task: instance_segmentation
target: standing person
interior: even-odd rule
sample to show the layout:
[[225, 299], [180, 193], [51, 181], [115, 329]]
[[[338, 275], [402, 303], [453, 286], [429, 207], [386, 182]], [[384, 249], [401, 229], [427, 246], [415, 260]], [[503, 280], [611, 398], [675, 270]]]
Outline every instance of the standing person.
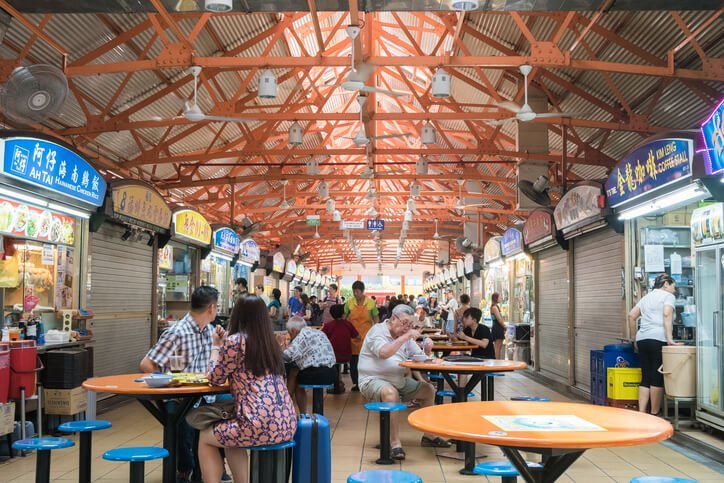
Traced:
[[470, 299], [469, 295], [465, 294], [461, 294], [459, 297], [459, 307], [456, 312], [455, 317], [455, 333], [463, 331], [464, 327], [463, 318], [466, 311], [471, 308], [470, 303]]
[[344, 315], [353, 325], [359, 334], [360, 339], [352, 341], [352, 356], [350, 362], [350, 373], [353, 384], [352, 391], [359, 391], [358, 382], [358, 364], [360, 351], [366, 334], [375, 323], [379, 322], [379, 312], [373, 300], [364, 295], [365, 287], [364, 283], [358, 280], [354, 282], [352, 286], [353, 296], [345, 305]]
[[234, 300], [235, 300], [242, 295], [248, 293], [248, 283], [247, 279], [243, 277], [240, 277], [235, 280], [235, 286], [234, 290], [235, 294]]
[[495, 352], [490, 329], [480, 322], [482, 318], [482, 311], [477, 308], [467, 308], [461, 317], [464, 328], [456, 334], [458, 338], [467, 342], [472, 345], [478, 346], [470, 352], [472, 356], [487, 359], [495, 359]]
[[502, 359], [502, 346], [506, 333], [506, 325], [504, 321], [500, 310], [499, 301], [500, 297], [499, 293], [493, 293], [491, 297], [491, 309], [490, 309], [492, 321], [492, 334], [495, 351], [495, 359]]
[[304, 319], [307, 323], [307, 325], [311, 325], [312, 312], [310, 299], [308, 295], [304, 293], [300, 294], [300, 299], [302, 307], [300, 313], [296, 315], [298, 315]]
[[419, 293], [417, 301], [417, 305], [427, 309], [428, 307], [428, 302], [425, 296]]
[[417, 303], [414, 295], [410, 295], [409, 294], [407, 303], [413, 310], [416, 309]]
[[228, 335], [222, 337], [224, 331], [214, 332], [208, 376], [210, 384], [223, 385], [228, 379], [235, 404], [234, 417], [214, 423], [200, 433], [198, 451], [204, 482], [218, 482], [222, 479], [223, 463], [218, 448], [224, 448], [234, 481], [247, 482], [247, 459], [245, 447], [255, 446], [261, 444], [276, 444], [292, 440], [296, 429], [297, 421], [293, 403], [284, 382], [284, 368], [281, 350], [271, 329], [272, 325], [263, 301], [255, 296], [243, 295], [237, 301], [231, 315]]
[[301, 286], [295, 286], [293, 292], [293, 296], [289, 298], [288, 303], [289, 313], [289, 317], [297, 315], [303, 315], [303, 307], [302, 303], [301, 298], [303, 291]]
[[[163, 332], [157, 342], [149, 351], [140, 363], [140, 370], [145, 373], [168, 372], [170, 357], [176, 355], [183, 357], [184, 362], [183, 372], [207, 373], [212, 350], [212, 328], [210, 324], [217, 316], [219, 292], [211, 286], [200, 286], [192, 292], [190, 310], [183, 318]], [[189, 481], [194, 468], [194, 446], [195, 430], [184, 421], [180, 421], [178, 430], [177, 449], [177, 481]], [[176, 400], [168, 400], [165, 405], [170, 413], [178, 412], [178, 404]]]
[[282, 311], [281, 299], [281, 292], [277, 287], [272, 290], [272, 298], [267, 306], [269, 310], [269, 314], [273, 327], [273, 331], [282, 331], [286, 330], [286, 326], [284, 322], [284, 319]]
[[323, 324], [333, 319], [333, 317], [330, 312], [330, 310], [333, 305], [342, 304], [343, 300], [339, 297], [338, 292], [338, 286], [334, 283], [330, 283], [328, 289], [328, 293], [326, 297], [322, 300], [320, 306], [323, 310], [322, 321]]
[[317, 302], [317, 297], [313, 295], [310, 298], [311, 316], [310, 321], [310, 325], [314, 326], [318, 326], [322, 325], [322, 311], [320, 306]]
[[257, 284], [256, 287], [255, 291], [255, 295], [256, 295], [264, 301], [265, 305], [269, 305], [270, 301], [269, 297], [264, 293], [264, 288], [263, 284]]
[[452, 289], [448, 289], [446, 292], [446, 297], [447, 299], [445, 304], [441, 306], [446, 316], [443, 328], [443, 333], [453, 337], [455, 333], [455, 314], [458, 307], [458, 303], [455, 298], [454, 293]]
[[[628, 317], [630, 334], [636, 332], [635, 343], [639, 353], [642, 377], [639, 389], [639, 412], [648, 412], [650, 402], [650, 414], [658, 415], [660, 411], [664, 392], [663, 385], [663, 375], [657, 371], [662, 364], [662, 348], [667, 345], [682, 345], [674, 342], [672, 333], [675, 310], [675, 295], [676, 291], [675, 282], [672, 277], [667, 274], [661, 274], [654, 280], [654, 289], [641, 299], [638, 303], [629, 313]], [[636, 331], [636, 322], [640, 317], [640, 328]]]
[[352, 340], [360, 337], [359, 334], [351, 322], [344, 318], [344, 306], [340, 304], [335, 304], [329, 309], [333, 319], [327, 322], [323, 325], [322, 330], [329, 340], [333, 347], [336, 360], [336, 381], [334, 389], [329, 393], [336, 394], [341, 394], [345, 392], [345, 387], [340, 377], [340, 365], [345, 364], [350, 362], [352, 355]]

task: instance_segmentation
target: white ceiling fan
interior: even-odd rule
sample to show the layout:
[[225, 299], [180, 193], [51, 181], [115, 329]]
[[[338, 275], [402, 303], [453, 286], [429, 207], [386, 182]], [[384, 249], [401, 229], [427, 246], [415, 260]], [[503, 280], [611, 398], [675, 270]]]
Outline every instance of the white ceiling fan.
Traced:
[[459, 188], [459, 192], [454, 209], [457, 210], [464, 210], [468, 208], [477, 207], [487, 207], [491, 205], [488, 203], [483, 203], [465, 204], [462, 194], [462, 187], [465, 182], [466, 181], [462, 179], [458, 179], [457, 181]]
[[515, 115], [511, 117], [499, 120], [490, 121], [490, 124], [497, 125], [512, 120], [516, 120], [522, 122], [529, 122], [539, 118], [548, 118], [571, 117], [587, 113], [569, 112], [555, 112], [537, 113], [532, 109], [528, 103], [528, 77], [532, 70], [532, 66], [527, 64], [519, 65], [519, 69], [524, 78], [524, 104], [521, 106], [511, 101], [503, 101], [495, 104], [499, 107], [514, 113]]
[[363, 111], [367, 98], [364, 96], [358, 96], [357, 101], [359, 105], [360, 113], [360, 127], [357, 133], [354, 137], [344, 137], [344, 139], [351, 139], [355, 145], [361, 146], [365, 146], [369, 144], [374, 140], [395, 138], [404, 137], [408, 137], [412, 135], [411, 133], [404, 133], [375, 136], [367, 136], [363, 118]]
[[[193, 102], [189, 101], [185, 102], [183, 115], [172, 118], [173, 119], [186, 119], [192, 122], [201, 122], [205, 121], [220, 122], [238, 122], [242, 123], [255, 122], [258, 120], [251, 118], [243, 118], [220, 116], [206, 115], [200, 108], [197, 101], [198, 93], [198, 79], [202, 69], [200, 66], [193, 66], [189, 68], [189, 73], [193, 76], [194, 84], [194, 89]], [[161, 120], [161, 118], [157, 116], [152, 118], [154, 120]]]
[[283, 201], [280, 203], [279, 208], [284, 210], [292, 208], [291, 207], [291, 206], [286, 199], [286, 187], [288, 183], [288, 180], [284, 179], [286, 180], [281, 180], [281, 182], [283, 186]]

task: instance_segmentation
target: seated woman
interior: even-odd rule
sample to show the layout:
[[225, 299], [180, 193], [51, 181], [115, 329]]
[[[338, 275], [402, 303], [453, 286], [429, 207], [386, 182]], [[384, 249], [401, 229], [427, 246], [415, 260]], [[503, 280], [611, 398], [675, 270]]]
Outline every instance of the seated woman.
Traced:
[[262, 299], [252, 295], [244, 294], [237, 299], [231, 316], [228, 336], [220, 330], [213, 333], [213, 343], [208, 377], [211, 384], [220, 385], [229, 380], [232, 394], [236, 402], [236, 417], [218, 422], [200, 432], [198, 454], [204, 482], [219, 482], [223, 472], [223, 463], [217, 448], [225, 448], [225, 453], [231, 469], [234, 481], [247, 482], [247, 456], [244, 447], [276, 444], [292, 440], [295, 433], [297, 422], [295, 410], [284, 380], [284, 367], [281, 350], [275, 339], [267, 309]]

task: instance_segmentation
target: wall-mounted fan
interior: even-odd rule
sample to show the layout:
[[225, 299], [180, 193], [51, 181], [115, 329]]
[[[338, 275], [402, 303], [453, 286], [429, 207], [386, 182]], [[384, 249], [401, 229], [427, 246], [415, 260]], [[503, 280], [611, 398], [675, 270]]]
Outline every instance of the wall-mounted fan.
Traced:
[[12, 72], [0, 91], [0, 101], [4, 115], [11, 121], [22, 124], [40, 123], [60, 113], [64, 105], [68, 92], [68, 84], [65, 75], [61, 69], [51, 65], [38, 64], [18, 67]]
[[525, 196], [538, 205], [546, 206], [550, 206], [551, 200], [549, 193], [551, 189], [548, 178], [545, 176], [539, 176], [535, 183], [528, 180], [520, 180], [518, 184], [519, 189]]
[[242, 230], [240, 234], [240, 238], [246, 238], [259, 231], [263, 226], [263, 222], [252, 222], [252, 220], [245, 216], [241, 223]]

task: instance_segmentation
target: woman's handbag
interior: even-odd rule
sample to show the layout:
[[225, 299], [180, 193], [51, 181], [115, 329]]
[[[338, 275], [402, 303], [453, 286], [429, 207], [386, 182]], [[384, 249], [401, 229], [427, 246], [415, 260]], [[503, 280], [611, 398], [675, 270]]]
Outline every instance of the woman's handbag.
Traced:
[[231, 419], [235, 417], [235, 411], [236, 405], [233, 399], [224, 400], [201, 406], [190, 411], [186, 416], [186, 422], [193, 428], [199, 430], [203, 430], [207, 428], [218, 421]]

